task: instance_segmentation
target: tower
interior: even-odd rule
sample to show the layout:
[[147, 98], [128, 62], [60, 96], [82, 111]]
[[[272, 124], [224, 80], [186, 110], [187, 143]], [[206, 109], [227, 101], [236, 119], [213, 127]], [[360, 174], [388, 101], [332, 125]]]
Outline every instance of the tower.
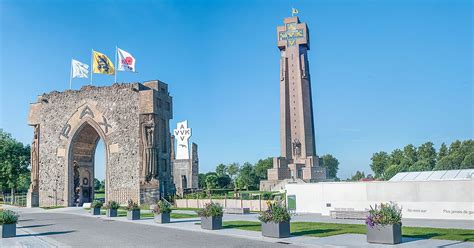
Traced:
[[284, 25], [277, 27], [277, 37], [278, 47], [280, 51], [280, 132], [281, 156], [273, 159], [273, 168], [268, 170], [268, 181], [277, 182], [286, 179], [301, 179], [306, 182], [310, 182], [318, 180], [323, 180], [327, 177], [325, 169], [319, 166], [319, 160], [316, 154], [315, 137], [311, 89], [311, 82], [308, 63], [308, 57], [307, 52], [310, 48], [309, 35], [309, 31], [306, 23], [300, 23], [297, 16], [284, 19]]

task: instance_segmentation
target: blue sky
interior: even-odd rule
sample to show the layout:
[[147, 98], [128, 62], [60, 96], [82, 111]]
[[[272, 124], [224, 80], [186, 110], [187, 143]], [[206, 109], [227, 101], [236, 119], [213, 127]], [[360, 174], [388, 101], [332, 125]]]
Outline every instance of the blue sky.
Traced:
[[[339, 178], [347, 178], [357, 170], [369, 172], [370, 156], [380, 150], [390, 151], [410, 143], [417, 145], [432, 140], [438, 148], [442, 142], [449, 143], [456, 139], [473, 138], [473, 6], [470, 0], [393, 0], [231, 1], [23, 1], [2, 0], [0, 4], [0, 75], [1, 91], [0, 126], [23, 143], [31, 143], [32, 129], [26, 125], [29, 105], [38, 95], [55, 90], [62, 91], [68, 89], [71, 57], [90, 64], [90, 50], [94, 49], [113, 57], [116, 44], [136, 57], [138, 73], [118, 73], [118, 82], [132, 82], [158, 79], [168, 83], [174, 102], [174, 118], [171, 122], [171, 128], [179, 121], [187, 119], [193, 131], [192, 141], [198, 143], [201, 172], [213, 170], [218, 163], [255, 162], [261, 158], [279, 156], [279, 53], [276, 44], [276, 29], [290, 13], [292, 5], [300, 10], [299, 18], [310, 28], [311, 48], [309, 53], [318, 155], [332, 153], [340, 162]], [[95, 74], [94, 85], [112, 85], [113, 77]], [[76, 79], [73, 84], [74, 90], [89, 83], [88, 79]], [[102, 167], [95, 172], [101, 178]], [[103, 156], [101, 145], [97, 154]]]

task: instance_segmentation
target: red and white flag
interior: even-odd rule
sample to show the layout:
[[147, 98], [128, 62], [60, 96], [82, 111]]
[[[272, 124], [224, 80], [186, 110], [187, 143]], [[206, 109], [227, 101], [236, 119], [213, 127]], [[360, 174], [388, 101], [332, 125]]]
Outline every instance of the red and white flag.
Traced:
[[120, 71], [128, 71], [135, 72], [135, 58], [129, 53], [119, 48], [117, 48], [118, 60], [118, 68], [116, 68]]

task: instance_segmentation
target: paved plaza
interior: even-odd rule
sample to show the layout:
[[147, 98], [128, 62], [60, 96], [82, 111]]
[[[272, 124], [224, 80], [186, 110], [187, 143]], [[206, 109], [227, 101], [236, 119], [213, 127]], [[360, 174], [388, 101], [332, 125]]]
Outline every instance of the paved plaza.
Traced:
[[[154, 222], [152, 218], [146, 218], [136, 221], [129, 221], [125, 217], [109, 218], [102, 216], [92, 216], [85, 210], [81, 208], [65, 208], [52, 210], [16, 208], [14, 210], [20, 212], [21, 216], [18, 226], [18, 237], [0, 240], [0, 247], [271, 247], [453, 247], [457, 248], [464, 247], [474, 247], [474, 243], [444, 240], [429, 240], [404, 238], [402, 244], [389, 246], [368, 244], [365, 239], [365, 235], [355, 234], [346, 234], [320, 238], [301, 236], [293, 236], [289, 238], [281, 239], [266, 238], [262, 237], [260, 232], [231, 229], [225, 229], [214, 231], [202, 230], [198, 224], [200, 218], [180, 219], [175, 219], [169, 224], [161, 225]], [[350, 223], [359, 221], [336, 220], [314, 215], [300, 215], [292, 217], [294, 221], [309, 221]], [[447, 227], [449, 223], [457, 228], [474, 229], [473, 222], [467, 222], [436, 221]], [[224, 221], [235, 220], [256, 220], [256, 214], [248, 215], [224, 215]], [[430, 220], [425, 221], [411, 220], [413, 226], [417, 223], [422, 226], [437, 226]], [[181, 211], [175, 210], [175, 212], [187, 213], [190, 211]]]

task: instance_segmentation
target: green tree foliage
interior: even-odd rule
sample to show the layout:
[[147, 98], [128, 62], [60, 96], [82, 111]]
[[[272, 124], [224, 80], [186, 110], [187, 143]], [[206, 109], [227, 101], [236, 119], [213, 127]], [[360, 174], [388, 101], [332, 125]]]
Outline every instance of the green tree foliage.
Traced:
[[327, 173], [329, 178], [337, 178], [337, 176], [339, 161], [334, 157], [330, 154], [325, 154], [327, 155], [323, 155], [320, 160], [320, 166], [327, 168]]
[[393, 150], [389, 157], [384, 151], [376, 153], [372, 157], [372, 162], [371, 167], [374, 172], [376, 178], [382, 178], [387, 180], [394, 176], [397, 172], [414, 171], [445, 170], [463, 169], [474, 168], [474, 140], [468, 140], [462, 141], [456, 140], [450, 144], [449, 149], [445, 143], [442, 143], [438, 153], [436, 151], [432, 142], [427, 142], [421, 145], [417, 148], [410, 144], [404, 147], [402, 151], [398, 149]]
[[356, 171], [355, 175], [353, 175], [350, 179], [350, 181], [360, 181], [360, 180], [365, 178], [365, 173], [360, 171]]
[[374, 154], [373, 155], [371, 159], [372, 162], [370, 166], [375, 175], [375, 178], [383, 178], [385, 170], [386, 170], [389, 165], [390, 160], [390, 156], [385, 152], [382, 151]]
[[240, 172], [236, 180], [237, 187], [241, 189], [245, 189], [247, 190], [254, 189], [258, 189], [258, 183], [259, 181], [255, 173], [254, 167], [249, 162], [245, 162], [241, 168], [240, 167]]
[[26, 190], [29, 186], [29, 176], [30, 172], [28, 168], [30, 161], [30, 146], [26, 144], [26, 146], [12, 138], [10, 134], [0, 129], [0, 190], [10, 190], [13, 195], [16, 190]]
[[216, 189], [218, 185], [218, 178], [217, 174], [213, 173], [208, 173], [206, 176], [205, 180], [205, 184], [207, 189]]
[[217, 175], [220, 176], [228, 175], [227, 174], [227, 166], [223, 164], [219, 164], [216, 168], [216, 170], [215, 170]]
[[439, 161], [443, 158], [448, 155], [448, 149], [445, 143], [443, 142], [440, 147], [438, 154], [437, 161]]
[[206, 174], [202, 173], [199, 173], [198, 176], [198, 187], [202, 189], [205, 188], [206, 188], [205, 177], [206, 179]]
[[95, 191], [99, 191], [100, 190], [102, 185], [101, 184], [100, 180], [99, 180], [96, 178], [94, 178], [94, 189]]
[[255, 165], [255, 173], [257, 177], [261, 180], [266, 180], [267, 178], [267, 170], [273, 167], [273, 158], [269, 157], [270, 158], [262, 159], [258, 160], [258, 161]]
[[431, 142], [427, 142], [423, 144], [417, 149], [418, 151], [418, 160], [424, 160], [428, 163], [429, 167], [429, 169], [433, 169], [435, 167], [437, 154], [433, 143]]
[[240, 165], [237, 163], [232, 163], [227, 166], [227, 173], [230, 177], [233, 185], [235, 189], [237, 186], [235, 180], [237, 175], [239, 174], [240, 169]]

